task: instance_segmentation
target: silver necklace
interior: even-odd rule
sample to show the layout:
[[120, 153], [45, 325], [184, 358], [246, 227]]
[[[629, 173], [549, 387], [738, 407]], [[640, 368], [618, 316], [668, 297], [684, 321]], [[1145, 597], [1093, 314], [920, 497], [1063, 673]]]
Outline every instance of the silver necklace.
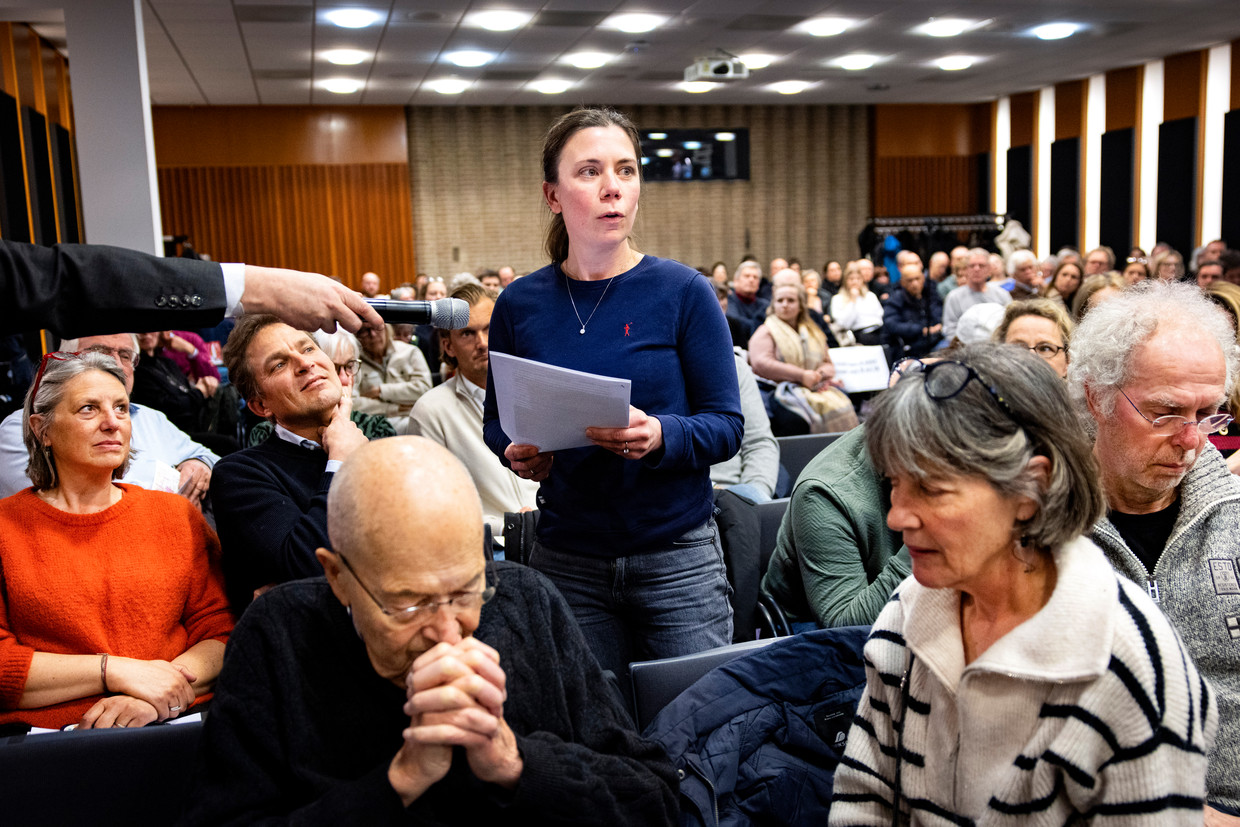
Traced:
[[615, 280], [615, 276], [609, 279], [607, 284], [594, 309], [586, 320], [583, 322], [575, 305], [575, 301], [572, 296], [571, 289], [571, 280], [567, 273], [565, 273], [566, 287], [574, 312], [578, 321], [581, 326], [579, 332], [580, 335], [584, 335], [586, 331], [586, 327], [597, 311], [606, 293], [609, 289], [611, 282]]

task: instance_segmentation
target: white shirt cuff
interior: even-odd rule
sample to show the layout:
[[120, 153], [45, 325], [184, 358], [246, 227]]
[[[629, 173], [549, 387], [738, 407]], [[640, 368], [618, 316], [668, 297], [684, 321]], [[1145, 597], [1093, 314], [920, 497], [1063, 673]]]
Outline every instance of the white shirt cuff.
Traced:
[[233, 318], [240, 316], [244, 311], [241, 301], [245, 286], [245, 263], [220, 263], [223, 274], [225, 291], [226, 317]]
[[338, 471], [343, 463], [341, 460], [328, 460], [325, 467], [325, 473], [334, 473]]

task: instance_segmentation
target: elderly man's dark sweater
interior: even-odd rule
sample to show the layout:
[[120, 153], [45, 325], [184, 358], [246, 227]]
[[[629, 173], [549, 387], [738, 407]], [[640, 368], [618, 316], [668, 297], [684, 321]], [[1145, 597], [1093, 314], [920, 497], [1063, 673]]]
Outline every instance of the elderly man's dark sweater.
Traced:
[[253, 591], [265, 585], [320, 575], [323, 571], [314, 554], [316, 548], [328, 546], [326, 511], [327, 494], [334, 474], [326, 473], [327, 455], [324, 451], [304, 448], [274, 436], [262, 444], [233, 453], [217, 462], [212, 477], [210, 491], [222, 553], [222, 563], [228, 597], [235, 613], [240, 614], [251, 602]]
[[516, 736], [525, 770], [512, 793], [480, 781], [471, 774], [464, 751], [458, 749], [449, 773], [407, 809], [388, 782], [387, 771], [411, 719], [402, 710], [406, 692], [376, 674], [346, 612], [322, 578], [282, 585], [260, 598], [239, 622], [230, 641], [203, 736], [196, 785], [187, 820], [189, 824], [251, 824], [268, 820], [302, 824], [529, 824], [662, 825], [676, 822], [676, 773], [659, 745], [638, 737], [609, 688], [562, 598], [540, 573], [511, 563], [495, 563], [490, 573], [499, 580], [497, 595], [483, 609], [476, 637], [499, 651], [509, 690], [503, 715]]

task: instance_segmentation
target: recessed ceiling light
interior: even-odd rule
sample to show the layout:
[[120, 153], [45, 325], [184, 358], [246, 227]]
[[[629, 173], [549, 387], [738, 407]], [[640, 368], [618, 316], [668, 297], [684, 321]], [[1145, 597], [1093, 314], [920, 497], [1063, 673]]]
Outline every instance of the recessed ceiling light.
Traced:
[[1077, 32], [1080, 28], [1078, 24], [1063, 22], [1045, 24], [1037, 27], [1032, 30], [1033, 34], [1040, 39], [1045, 40], [1054, 40], [1066, 38]]
[[682, 143], [682, 147], [687, 150], [696, 150], [701, 148], [701, 143], [698, 141], [685, 141]]
[[350, 94], [358, 91], [364, 86], [362, 82], [354, 79], [342, 78], [332, 78], [321, 81], [321, 86], [328, 91], [338, 94]]
[[465, 91], [470, 87], [471, 83], [466, 80], [458, 78], [443, 78], [430, 81], [425, 86], [440, 94], [447, 95], [452, 95], [459, 94]]
[[492, 31], [511, 31], [525, 25], [532, 17], [531, 13], [509, 10], [494, 10], [475, 13], [468, 18], [470, 23]]
[[798, 80], [787, 80], [770, 84], [769, 88], [783, 95], [789, 95], [798, 94], [809, 88], [812, 84], [806, 81]]
[[831, 17], [824, 17], [805, 21], [802, 25], [803, 30], [816, 37], [826, 37], [838, 35], [844, 32], [852, 25], [852, 21], [847, 19]]
[[877, 60], [877, 56], [864, 54], [853, 54], [840, 57], [833, 61], [834, 65], [849, 71], [859, 71], [871, 68]]
[[447, 54], [446, 58], [455, 65], [462, 67], [478, 67], [483, 66], [489, 63], [494, 59], [495, 55], [489, 52], [470, 50], [463, 50], [461, 51], [455, 51]]
[[611, 58], [610, 54], [599, 52], [578, 52], [567, 56], [567, 62], [577, 68], [587, 70], [599, 68], [607, 64]]
[[674, 150], [667, 148], [659, 148], [655, 153], [657, 157], [665, 158], [674, 156]]
[[377, 22], [381, 17], [380, 13], [368, 9], [354, 8], [345, 8], [327, 12], [324, 16], [327, 20], [335, 25], [346, 28], [364, 28]]
[[540, 93], [548, 95], [561, 94], [569, 90], [574, 85], [570, 81], [555, 79], [534, 80], [529, 86]]
[[915, 29], [919, 33], [935, 37], [953, 37], [961, 34], [975, 25], [974, 21], [950, 18], [933, 18]]
[[729, 132], [718, 132], [714, 134], [714, 139], [721, 142], [729, 142], [734, 141], [736, 137], [735, 133]]
[[657, 141], [665, 140], [667, 137], [667, 133], [663, 132], [652, 132], [647, 134], [647, 138], [650, 140]]
[[756, 53], [739, 55], [739, 58], [746, 67], [752, 70], [762, 69], [768, 67], [775, 59], [773, 55]]
[[360, 63], [370, 57], [370, 53], [361, 50], [351, 49], [335, 49], [325, 51], [321, 53], [321, 57], [333, 64], [338, 65], [355, 65]]
[[707, 81], [686, 81], [680, 83], [679, 86], [682, 90], [694, 94], [698, 94], [708, 92], [716, 88], [719, 84]]
[[668, 18], [660, 15], [637, 13], [615, 15], [607, 19], [602, 25], [628, 33], [641, 33], [648, 32], [664, 24]]
[[975, 59], [971, 56], [957, 55], [943, 57], [937, 60], [936, 65], [941, 69], [947, 71], [958, 71], [970, 68], [973, 64]]

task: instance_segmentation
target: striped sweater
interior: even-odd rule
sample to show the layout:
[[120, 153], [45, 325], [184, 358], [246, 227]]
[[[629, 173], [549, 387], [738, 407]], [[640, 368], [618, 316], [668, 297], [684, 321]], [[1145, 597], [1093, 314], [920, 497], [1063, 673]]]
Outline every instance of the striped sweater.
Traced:
[[1062, 825], [1077, 818], [1114, 817], [1114, 824], [1201, 824], [1206, 757], [1219, 721], [1212, 690], [1198, 673], [1174, 630], [1140, 587], [1117, 575], [1095, 545], [1080, 537], [1054, 554], [1059, 579], [1046, 606], [966, 665], [960, 627], [960, 593], [950, 589], [926, 589], [910, 577], [896, 591], [877, 620], [865, 649], [867, 684], [835, 782], [830, 825], [890, 824], [893, 793], [898, 789], [901, 820], [927, 824], [979, 824]]

